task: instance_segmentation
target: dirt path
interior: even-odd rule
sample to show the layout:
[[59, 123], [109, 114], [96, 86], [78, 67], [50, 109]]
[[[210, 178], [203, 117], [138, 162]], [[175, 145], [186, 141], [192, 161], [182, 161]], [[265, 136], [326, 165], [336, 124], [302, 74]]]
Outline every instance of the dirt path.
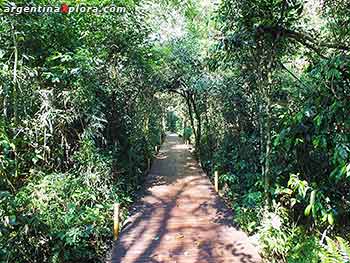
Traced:
[[113, 249], [112, 262], [117, 263], [164, 262], [175, 263], [193, 263], [197, 262], [204, 263], [224, 262], [241, 263], [256, 263], [260, 261], [257, 251], [249, 242], [246, 235], [232, 226], [232, 215], [215, 192], [210, 182], [189, 152], [187, 148], [175, 134], [170, 134], [163, 145], [157, 158], [153, 164], [148, 180], [148, 192], [132, 209], [132, 214], [127, 223]]

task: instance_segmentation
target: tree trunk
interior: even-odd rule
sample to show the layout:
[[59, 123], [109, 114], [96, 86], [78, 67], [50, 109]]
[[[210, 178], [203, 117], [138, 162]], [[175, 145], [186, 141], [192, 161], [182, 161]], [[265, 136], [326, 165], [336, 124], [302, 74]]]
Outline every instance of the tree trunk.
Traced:
[[264, 175], [265, 193], [267, 197], [267, 201], [269, 205], [271, 202], [271, 195], [270, 191], [271, 183], [271, 158], [272, 148], [271, 127], [271, 99], [269, 95], [266, 99], [266, 145], [265, 162]]
[[197, 133], [195, 127], [194, 119], [193, 114], [192, 107], [191, 103], [190, 98], [191, 95], [187, 93], [186, 94], [186, 101], [188, 108], [189, 115], [191, 124], [193, 131], [194, 137], [195, 135], [195, 139], [197, 142]]
[[265, 95], [266, 109], [266, 146], [264, 176], [265, 192], [267, 199], [267, 204], [271, 206], [272, 198], [270, 191], [272, 179], [272, 172], [271, 168], [272, 158], [272, 133], [271, 135], [272, 129], [272, 104], [271, 100], [273, 87], [272, 74], [275, 57], [275, 42], [272, 46], [270, 56], [270, 61], [268, 62], [266, 75], [267, 83], [266, 91]]
[[201, 117], [196, 104], [194, 96], [191, 96], [190, 99], [193, 105], [193, 109], [195, 114], [195, 116], [197, 123], [197, 129], [196, 134], [197, 132], [196, 143], [196, 147], [197, 149], [197, 146], [200, 151], [201, 134]]

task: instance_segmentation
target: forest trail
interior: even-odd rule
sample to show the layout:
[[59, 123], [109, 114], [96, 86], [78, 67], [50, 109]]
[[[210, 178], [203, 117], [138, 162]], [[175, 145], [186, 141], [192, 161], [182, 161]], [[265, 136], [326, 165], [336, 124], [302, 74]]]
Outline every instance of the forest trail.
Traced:
[[261, 261], [256, 248], [250, 244], [246, 234], [234, 228], [232, 224], [232, 213], [219, 198], [209, 180], [192, 156], [187, 145], [183, 144], [176, 134], [169, 134], [166, 139], [158, 154], [147, 179], [147, 191], [144, 197], [132, 207], [131, 215], [114, 246], [112, 254], [112, 263], [133, 263], [150, 262], [159, 263], [163, 262], [176, 263], [227, 263], [256, 263]]

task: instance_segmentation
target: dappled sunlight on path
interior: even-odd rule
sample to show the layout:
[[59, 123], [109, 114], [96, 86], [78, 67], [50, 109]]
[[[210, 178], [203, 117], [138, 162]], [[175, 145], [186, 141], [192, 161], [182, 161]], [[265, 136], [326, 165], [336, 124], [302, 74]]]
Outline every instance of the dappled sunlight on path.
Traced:
[[147, 193], [132, 209], [130, 218], [121, 232], [120, 236], [113, 249], [112, 262], [117, 263], [162, 262], [191, 263], [198, 262], [209, 263], [213, 262], [252, 263], [261, 262], [256, 250], [249, 242], [246, 234], [234, 228], [232, 224], [232, 213], [223, 203], [215, 192], [210, 182], [196, 162], [191, 156], [188, 150], [188, 146], [184, 145], [175, 134], [169, 134], [153, 165], [147, 181]]

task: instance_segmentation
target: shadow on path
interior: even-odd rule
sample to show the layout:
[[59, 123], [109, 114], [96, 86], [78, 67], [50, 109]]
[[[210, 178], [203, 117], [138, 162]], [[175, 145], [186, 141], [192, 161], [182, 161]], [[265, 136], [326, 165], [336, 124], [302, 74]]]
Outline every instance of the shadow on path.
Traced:
[[223, 262], [257, 263], [261, 261], [256, 248], [250, 244], [246, 235], [232, 226], [232, 211], [226, 207], [214, 190], [210, 182], [196, 162], [191, 156], [188, 149], [175, 134], [169, 134], [161, 149], [147, 179], [147, 190], [144, 196], [132, 207], [129, 218], [113, 248], [111, 263], [167, 262], [186, 263], [202, 262], [206, 263]]

